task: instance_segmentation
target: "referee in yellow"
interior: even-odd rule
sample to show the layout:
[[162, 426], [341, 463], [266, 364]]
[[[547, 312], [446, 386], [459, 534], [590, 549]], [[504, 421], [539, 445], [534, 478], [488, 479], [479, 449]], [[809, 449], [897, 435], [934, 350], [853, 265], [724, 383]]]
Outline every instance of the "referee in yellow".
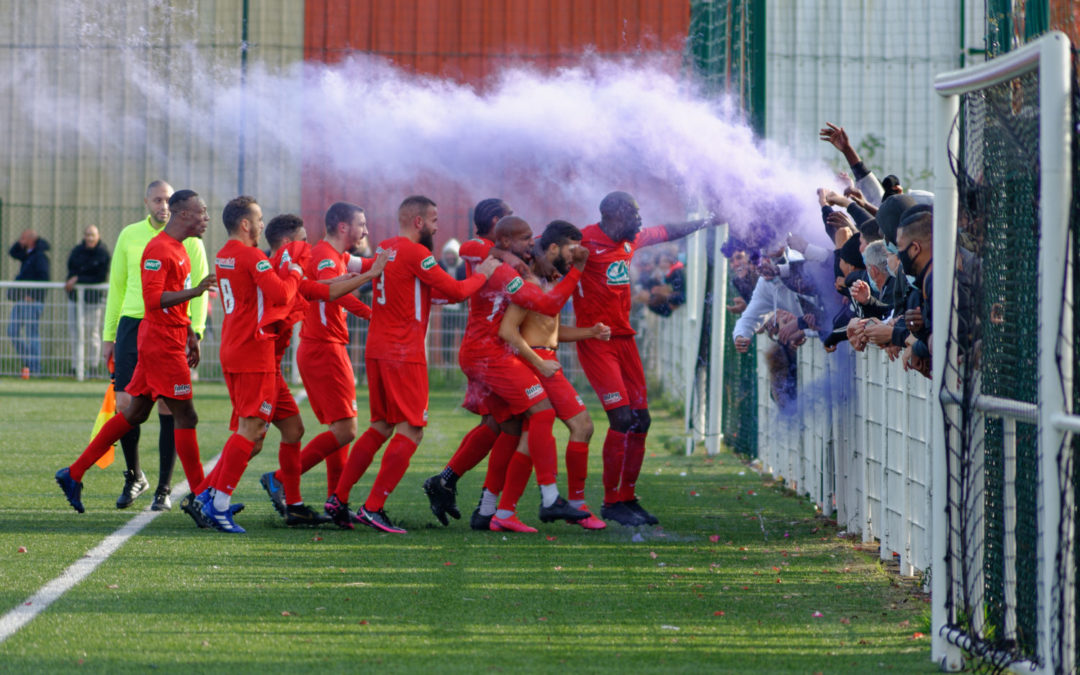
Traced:
[[[129, 396], [123, 391], [130, 381], [138, 359], [137, 342], [139, 326], [144, 315], [140, 267], [143, 250], [152, 238], [161, 232], [170, 217], [168, 202], [174, 188], [160, 179], [148, 184], [144, 202], [149, 213], [146, 218], [125, 227], [118, 237], [111, 264], [103, 334], [103, 358], [115, 357], [114, 384], [118, 410], [127, 405]], [[158, 410], [160, 423], [159, 442], [160, 470], [152, 510], [161, 511], [171, 509], [171, 480], [176, 459], [173, 418], [168, 409], [159, 402]], [[126, 465], [123, 490], [116, 503], [117, 508], [127, 508], [150, 486], [140, 467], [138, 447], [140, 433], [138, 425], [120, 440]], [[196, 280], [204, 278], [209, 272], [204, 245], [199, 237], [190, 237], [183, 242], [191, 262], [191, 276]], [[205, 331], [208, 299], [204, 293], [188, 302], [192, 328], [200, 340]]]

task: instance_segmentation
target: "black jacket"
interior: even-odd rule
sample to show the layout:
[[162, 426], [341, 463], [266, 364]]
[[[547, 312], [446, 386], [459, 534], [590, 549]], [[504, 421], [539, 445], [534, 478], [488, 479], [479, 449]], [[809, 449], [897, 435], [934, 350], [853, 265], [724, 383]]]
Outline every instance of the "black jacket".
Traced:
[[[27, 251], [17, 240], [8, 251], [10, 256], [21, 262], [20, 269], [15, 278], [16, 281], [48, 281], [50, 277], [50, 262], [46, 252], [50, 249], [49, 243], [43, 238], [39, 238], [33, 248]], [[38, 302], [43, 302], [46, 294], [46, 289], [23, 289], [11, 288], [8, 294], [9, 300], [20, 300], [29, 297]]]
[[[100, 242], [93, 248], [88, 248], [83, 241], [73, 248], [67, 260], [67, 278], [76, 277], [79, 284], [97, 284], [107, 281], [110, 269], [111, 256], [105, 244]], [[99, 290], [86, 291], [86, 303], [95, 304], [100, 302], [104, 292]], [[75, 301], [77, 295], [75, 291], [71, 291], [68, 295], [70, 301]]]

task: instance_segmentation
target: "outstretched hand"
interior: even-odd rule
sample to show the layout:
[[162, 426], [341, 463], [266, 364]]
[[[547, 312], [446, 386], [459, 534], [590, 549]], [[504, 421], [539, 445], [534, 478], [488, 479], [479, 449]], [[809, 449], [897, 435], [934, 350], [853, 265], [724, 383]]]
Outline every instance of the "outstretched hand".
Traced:
[[822, 128], [819, 132], [819, 138], [831, 144], [838, 150], [842, 152], [850, 148], [850, 141], [843, 127], [836, 126], [830, 122], [826, 122], [826, 128]]

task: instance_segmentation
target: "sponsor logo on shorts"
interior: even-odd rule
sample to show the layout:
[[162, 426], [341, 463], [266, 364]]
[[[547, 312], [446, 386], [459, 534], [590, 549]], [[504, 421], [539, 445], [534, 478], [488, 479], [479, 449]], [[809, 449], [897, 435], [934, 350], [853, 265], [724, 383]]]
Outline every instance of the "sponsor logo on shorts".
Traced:
[[438, 264], [433, 256], [429, 256], [421, 261], [421, 267], [425, 270], [429, 270]]
[[225, 269], [235, 269], [235, 258], [215, 258], [215, 266]]
[[337, 267], [335, 261], [331, 259], [324, 259], [318, 263], [317, 270], [320, 270]]
[[603, 395], [603, 403], [611, 403], [621, 401], [622, 397], [620, 392], [614, 391], [616, 392], [610, 392]]
[[626, 261], [616, 261], [609, 265], [606, 272], [607, 285], [629, 285], [630, 280], [627, 263]]
[[578, 395], [576, 396], [575, 397], [575, 401], [576, 401], [578, 405], [584, 405], [582, 398]]
[[268, 271], [272, 269], [271, 264], [266, 260], [260, 260], [256, 265], [256, 270], [260, 272], [264, 272]]
[[259, 409], [262, 414], [270, 415], [273, 409], [271, 404], [264, 400], [261, 404]]
[[425, 408], [423, 412], [423, 421], [427, 422], [428, 420], [428, 409]]
[[174, 387], [174, 396], [187, 395], [191, 393], [191, 384], [175, 384]]
[[521, 277], [516, 277], [506, 285], [506, 291], [510, 294], [514, 294], [523, 286], [524, 282]]
[[357, 404], [355, 400], [355, 399], [351, 401], [351, 409], [354, 413], [357, 412]]
[[525, 392], [528, 398], [531, 399], [536, 397], [543, 393], [543, 387], [539, 383], [531, 386], [525, 390]]
[[157, 271], [161, 269], [161, 261], [154, 259], [148, 259], [144, 261], [143, 268], [150, 271]]

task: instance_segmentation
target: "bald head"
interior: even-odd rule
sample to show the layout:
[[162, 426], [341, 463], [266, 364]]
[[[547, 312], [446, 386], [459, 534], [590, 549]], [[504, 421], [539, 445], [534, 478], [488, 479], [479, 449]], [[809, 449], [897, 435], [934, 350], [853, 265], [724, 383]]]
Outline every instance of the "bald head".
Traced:
[[599, 227], [614, 241], [631, 241], [636, 237], [641, 228], [642, 222], [637, 202], [629, 193], [618, 191], [610, 193], [603, 198], [600, 204], [601, 221]]
[[510, 251], [523, 260], [527, 260], [531, 257], [532, 241], [532, 232], [531, 227], [523, 218], [510, 215], [502, 218], [497, 222], [492, 232], [493, 239], [497, 248]]
[[91, 224], [84, 229], [83, 238], [84, 243], [87, 248], [93, 248], [97, 246], [100, 241], [100, 234], [96, 225]]

